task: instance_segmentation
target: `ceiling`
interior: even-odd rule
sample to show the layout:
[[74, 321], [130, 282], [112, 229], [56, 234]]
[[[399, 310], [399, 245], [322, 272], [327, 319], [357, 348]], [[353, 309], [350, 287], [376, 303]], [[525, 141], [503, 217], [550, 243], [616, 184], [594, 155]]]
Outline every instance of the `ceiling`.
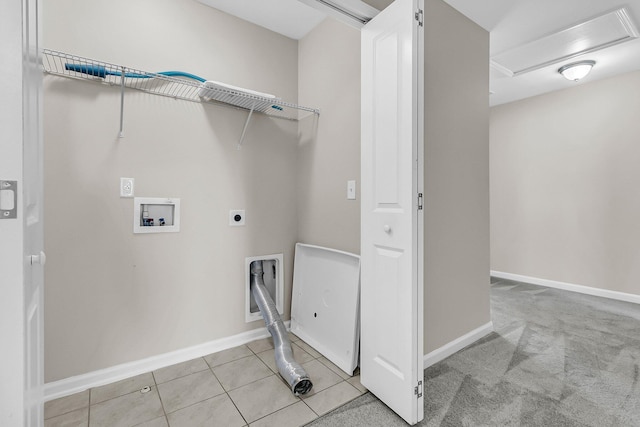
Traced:
[[196, 0], [202, 3], [284, 35], [290, 38], [299, 39], [303, 37], [320, 22], [326, 18], [325, 14], [296, 0]]
[[[443, 0], [490, 32], [490, 55], [494, 60], [505, 53], [518, 52], [519, 48], [542, 49], [530, 43], [617, 9], [624, 7], [631, 22], [640, 30], [640, 0]], [[563, 89], [628, 72], [640, 70], [640, 38], [631, 38], [622, 43], [586, 54], [550, 64], [537, 69], [513, 76], [505, 74], [492, 66], [490, 82], [490, 105], [498, 105], [556, 90]], [[323, 13], [307, 6], [297, 0], [197, 0], [203, 3], [285, 35], [299, 40], [327, 16]], [[589, 76], [578, 82], [567, 81], [557, 71], [563, 64], [587, 59], [597, 61]], [[390, 0], [366, 0], [366, 2], [379, 8]], [[545, 52], [528, 51], [538, 56]]]
[[[640, 26], [640, 0], [444, 0], [449, 4], [490, 32], [490, 56], [494, 57], [505, 52], [518, 48], [528, 43], [624, 6], [636, 27]], [[640, 70], [640, 37], [617, 45], [580, 56], [513, 77], [508, 77], [492, 71], [490, 86], [492, 94], [490, 98], [491, 105], [497, 105], [557, 90], [563, 89], [628, 72]], [[597, 61], [589, 76], [578, 82], [567, 81], [556, 71], [564, 64], [587, 59]]]

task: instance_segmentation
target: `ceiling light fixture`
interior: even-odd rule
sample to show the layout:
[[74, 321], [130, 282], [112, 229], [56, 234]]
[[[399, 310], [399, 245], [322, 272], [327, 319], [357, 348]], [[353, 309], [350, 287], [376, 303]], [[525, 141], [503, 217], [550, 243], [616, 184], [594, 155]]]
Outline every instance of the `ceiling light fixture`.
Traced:
[[592, 68], [595, 64], [595, 61], [590, 60], [586, 60], [565, 65], [558, 69], [558, 72], [564, 76], [568, 80], [577, 81], [583, 78], [588, 75]]

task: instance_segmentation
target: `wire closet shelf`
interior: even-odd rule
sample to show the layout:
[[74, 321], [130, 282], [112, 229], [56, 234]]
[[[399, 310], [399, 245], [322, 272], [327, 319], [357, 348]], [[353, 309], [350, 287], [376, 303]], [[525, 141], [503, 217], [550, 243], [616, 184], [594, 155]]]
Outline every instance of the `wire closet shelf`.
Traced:
[[229, 105], [252, 112], [257, 112], [278, 118], [292, 120], [300, 120], [311, 114], [319, 115], [319, 110], [314, 108], [306, 107], [283, 101], [281, 99], [260, 96], [238, 90], [217, 86], [211, 86], [196, 80], [140, 70], [48, 49], [43, 49], [42, 54], [43, 67], [45, 72], [55, 75], [141, 91], [157, 95], [194, 102]]

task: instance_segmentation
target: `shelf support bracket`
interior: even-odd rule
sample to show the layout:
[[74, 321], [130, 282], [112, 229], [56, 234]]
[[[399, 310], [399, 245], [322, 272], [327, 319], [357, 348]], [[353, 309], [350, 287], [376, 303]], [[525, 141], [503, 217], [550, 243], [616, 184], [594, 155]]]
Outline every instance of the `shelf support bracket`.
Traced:
[[255, 102], [254, 102], [250, 110], [243, 129], [240, 139], [237, 145], [237, 150], [240, 150], [246, 134], [252, 115], [254, 111], [255, 106]]
[[124, 138], [123, 131], [123, 127], [124, 109], [124, 105], [125, 83], [125, 71], [124, 67], [122, 67], [121, 74], [121, 89], [120, 112], [120, 126], [118, 138]]

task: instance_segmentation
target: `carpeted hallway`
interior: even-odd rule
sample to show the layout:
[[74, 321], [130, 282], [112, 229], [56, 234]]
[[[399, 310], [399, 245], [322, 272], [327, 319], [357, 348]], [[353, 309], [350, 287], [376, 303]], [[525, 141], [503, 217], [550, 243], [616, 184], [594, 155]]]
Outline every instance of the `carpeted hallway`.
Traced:
[[[470, 346], [425, 370], [425, 417], [420, 426], [640, 426], [640, 306], [633, 304], [499, 279], [492, 279], [491, 300], [492, 316], [495, 332]], [[371, 394], [368, 393], [307, 425], [309, 426], [404, 426], [408, 425]]]

